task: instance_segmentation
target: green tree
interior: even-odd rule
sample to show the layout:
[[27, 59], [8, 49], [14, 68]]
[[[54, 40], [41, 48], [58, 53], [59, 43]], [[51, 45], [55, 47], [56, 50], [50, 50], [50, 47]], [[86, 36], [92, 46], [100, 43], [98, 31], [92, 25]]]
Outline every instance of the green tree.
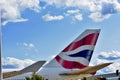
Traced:
[[31, 80], [31, 78], [30, 77], [26, 77], [26, 80]]
[[26, 77], [26, 80], [44, 80], [44, 78], [40, 75], [39, 75], [34, 72], [32, 73], [32, 77]]

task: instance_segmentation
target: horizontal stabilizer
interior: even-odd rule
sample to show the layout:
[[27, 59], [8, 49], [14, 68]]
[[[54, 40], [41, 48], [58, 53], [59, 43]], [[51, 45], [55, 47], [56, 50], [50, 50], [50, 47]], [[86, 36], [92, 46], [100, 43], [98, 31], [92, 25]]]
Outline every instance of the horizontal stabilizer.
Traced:
[[96, 72], [96, 71], [101, 69], [113, 63], [105, 63], [103, 64], [99, 64], [101, 65], [87, 67], [83, 69], [77, 70], [71, 72], [59, 74], [65, 76], [70, 75], [74, 75], [87, 74], [91, 74]]
[[35, 72], [39, 70], [46, 61], [39, 61], [35, 63], [21, 70], [20, 71], [24, 73], [31, 72]]
[[41, 66], [47, 61], [39, 61], [35, 63], [19, 71], [15, 71], [7, 72], [3, 73], [3, 79], [6, 78], [12, 77], [15, 76], [29, 72], [35, 72], [39, 70], [41, 68], [39, 67], [43, 67]]

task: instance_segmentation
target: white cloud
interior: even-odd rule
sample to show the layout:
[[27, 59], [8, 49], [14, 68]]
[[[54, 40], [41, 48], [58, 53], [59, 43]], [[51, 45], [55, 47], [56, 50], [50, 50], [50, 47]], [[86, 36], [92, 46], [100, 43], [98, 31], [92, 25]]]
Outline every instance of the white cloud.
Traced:
[[83, 16], [81, 12], [80, 14], [80, 10], [76, 9], [75, 10], [73, 9], [69, 10], [64, 14], [67, 16], [72, 16], [72, 20], [75, 21], [75, 20], [82, 21], [83, 20]]
[[65, 15], [75, 14], [77, 12], [82, 11], [80, 10], [90, 13], [88, 14], [89, 18], [90, 18], [94, 21], [97, 22], [105, 20], [103, 19], [107, 19], [109, 18], [111, 14], [118, 13], [120, 12], [120, 2], [119, 4], [118, 0], [63, 0], [65, 1], [61, 0], [57, 1], [59, 0], [41, 0], [47, 3], [47, 5], [51, 5], [51, 6], [53, 5], [57, 7], [61, 7], [70, 8], [68, 7], [72, 8], [71, 7], [75, 8], [75, 10], [70, 10], [72, 11], [68, 10], [67, 13], [69, 13]]
[[76, 19], [80, 21], [83, 20], [82, 14], [76, 14], [75, 16], [75, 20]]
[[98, 71], [97, 70], [97, 74], [110, 73], [117, 71], [115, 70], [120, 70], [120, 62], [117, 61], [117, 59], [120, 59], [120, 52], [118, 51], [114, 51], [110, 52], [100, 52], [96, 58], [95, 61], [90, 63], [90, 65], [94, 66], [92, 65], [98, 65], [99, 64], [112, 62], [114, 64], [109, 65], [109, 66]]
[[30, 52], [33, 52], [38, 53], [39, 51], [37, 47], [36, 48], [35, 44], [27, 42], [22, 42], [24, 43], [16, 43], [17, 47], [18, 45], [22, 50], [29, 51], [24, 54], [27, 56], [30, 50]]
[[96, 65], [104, 63], [114, 62], [112, 64], [98, 71], [97, 70], [97, 74], [99, 74], [112, 73], [116, 71], [116, 70], [120, 70], [119, 66], [120, 68], [120, 63], [119, 62], [111, 61], [103, 59], [96, 59], [95, 62], [90, 64], [91, 65]]
[[43, 16], [42, 15], [43, 20], [48, 21], [58, 20], [62, 20], [64, 17], [62, 15], [54, 16], [49, 15], [51, 14], [47, 14]]
[[89, 1], [91, 0], [58, 0], [60, 1], [56, 0], [41, 0], [47, 3], [47, 5], [54, 5], [58, 7], [74, 7], [83, 8], [87, 8], [87, 9], [91, 7], [92, 7], [94, 1], [93, 0]]
[[112, 15], [109, 14], [103, 15], [99, 12], [94, 12], [96, 13], [92, 13], [89, 15], [89, 19], [90, 17], [93, 21], [98, 22], [105, 20], [103, 19], [107, 19]]
[[20, 18], [20, 19], [8, 20], [3, 21], [2, 24], [4, 26], [9, 22], [15, 22], [13, 23], [18, 22], [24, 22], [29, 20], [27, 19]]
[[[44, 2], [45, 4], [43, 7], [42, 5], [43, 9], [45, 7], [53, 6], [58, 8], [59, 9], [63, 8], [61, 9], [66, 10], [64, 9], [68, 10], [66, 13], [68, 15], [74, 14], [74, 18], [81, 21], [83, 19], [79, 16], [75, 14], [80, 14], [81, 10], [82, 12], [82, 16], [83, 14], [84, 16], [87, 11], [88, 15], [87, 13], [86, 15], [90, 18], [94, 21], [97, 22], [105, 20], [103, 19], [108, 19], [111, 15], [112, 14], [116, 13], [120, 13], [120, 2], [119, 4], [118, 0], [8, 0], [10, 1], [6, 0], [0, 0], [0, 8], [2, 11], [2, 21], [3, 23], [1, 24], [5, 25], [9, 22], [19, 22], [28, 21], [28, 19], [24, 18], [23, 18], [21, 14], [24, 10], [29, 9], [36, 12], [40, 12], [41, 8], [40, 2]], [[49, 14], [47, 14], [41, 17], [46, 21], [60, 20], [64, 19], [64, 16], [60, 15], [56, 16], [57, 15], [53, 16]], [[69, 10], [68, 11], [69, 8], [73, 8], [75, 10]], [[45, 10], [46, 9], [48, 8], [45, 8]], [[78, 16], [77, 18], [75, 17]], [[62, 12], [61, 14], [63, 14]]]
[[11, 65], [16, 67], [20, 69], [21, 69], [34, 63], [36, 61], [34, 61], [30, 59], [25, 59], [23, 60], [12, 57], [8, 57], [6, 58], [2, 58], [2, 65], [7, 66], [7, 65]]
[[98, 58], [102, 59], [106, 59], [110, 60], [119, 59], [120, 57], [120, 52], [118, 51], [114, 51], [114, 50], [111, 52], [103, 52], [99, 53]]
[[35, 47], [36, 46], [32, 43], [28, 43], [24, 42], [25, 43], [16, 43], [17, 46], [21, 46], [26, 48], [29, 49], [34, 49]]
[[24, 46], [28, 48], [35, 48], [35, 45], [32, 43], [25, 43], [24, 41], [23, 46]]
[[40, 1], [38, 0], [8, 0], [10, 1], [6, 0], [0, 0], [0, 9], [2, 12], [2, 21], [3, 23], [2, 24], [4, 25], [8, 23], [9, 22], [20, 22], [27, 21], [27, 19], [22, 18], [21, 12], [25, 10], [25, 9], [29, 9], [35, 11], [35, 12], [39, 12], [40, 10], [40, 6], [39, 5]]
[[35, 47], [34, 44], [30, 43], [29, 46], [30, 47], [32, 48]]
[[77, 9], [73, 10], [68, 10], [67, 13], [70, 14], [74, 14], [79, 13], [79, 10]]

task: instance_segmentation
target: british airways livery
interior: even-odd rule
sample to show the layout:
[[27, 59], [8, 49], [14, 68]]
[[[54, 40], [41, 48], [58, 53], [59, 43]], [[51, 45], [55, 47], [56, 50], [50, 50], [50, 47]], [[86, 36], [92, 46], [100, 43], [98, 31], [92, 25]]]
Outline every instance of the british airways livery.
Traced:
[[[83, 32], [83, 33], [64, 49], [52, 60], [48, 63], [44, 65], [40, 69], [37, 73], [41, 75], [46, 79], [44, 80], [77, 80], [81, 78], [91, 76], [95, 74], [97, 70], [99, 70], [111, 64], [112, 63], [105, 63], [94, 66], [89, 66], [90, 61], [96, 44], [100, 31], [100, 29], [87, 29], [87, 30]], [[9, 80], [12, 79], [10, 80], [19, 79], [24, 80], [26, 75], [23, 78], [23, 76], [21, 77], [17, 76], [9, 78]], [[23, 73], [22, 75], [24, 75]]]

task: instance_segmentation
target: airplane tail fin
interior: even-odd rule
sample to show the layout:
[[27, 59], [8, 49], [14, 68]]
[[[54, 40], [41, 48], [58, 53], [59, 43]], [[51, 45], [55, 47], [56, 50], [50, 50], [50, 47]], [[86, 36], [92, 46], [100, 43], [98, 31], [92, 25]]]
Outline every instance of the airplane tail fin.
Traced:
[[24, 73], [31, 72], [37, 72], [42, 66], [46, 61], [39, 61], [35, 63], [19, 71]]
[[79, 36], [70, 44], [64, 49], [63, 49], [61, 53], [56, 56], [53, 60], [46, 65], [47, 66], [57, 66], [62, 67], [66, 69], [81, 69], [88, 66], [92, 56], [94, 48], [96, 44], [100, 31], [100, 29], [88, 29], [85, 31]]
[[3, 73], [3, 79], [15, 76], [19, 75], [30, 72], [35, 72], [39, 70], [41, 68], [39, 67], [43, 67], [41, 66], [47, 61], [39, 61], [35, 63], [19, 71], [14, 71]]

